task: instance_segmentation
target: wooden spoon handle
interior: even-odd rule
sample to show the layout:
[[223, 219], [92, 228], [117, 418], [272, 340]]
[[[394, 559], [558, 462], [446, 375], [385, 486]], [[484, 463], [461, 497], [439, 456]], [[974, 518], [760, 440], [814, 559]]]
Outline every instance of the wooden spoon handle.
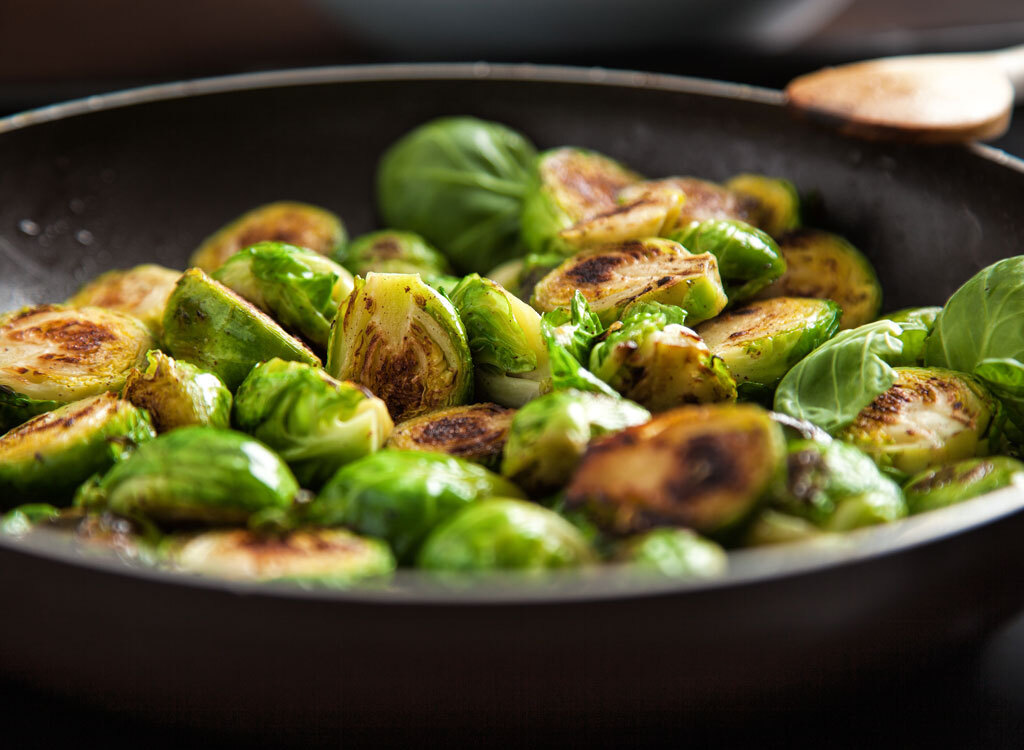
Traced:
[[990, 53], [992, 61], [1005, 71], [1014, 89], [1015, 101], [1019, 103], [1024, 100], [1024, 44]]

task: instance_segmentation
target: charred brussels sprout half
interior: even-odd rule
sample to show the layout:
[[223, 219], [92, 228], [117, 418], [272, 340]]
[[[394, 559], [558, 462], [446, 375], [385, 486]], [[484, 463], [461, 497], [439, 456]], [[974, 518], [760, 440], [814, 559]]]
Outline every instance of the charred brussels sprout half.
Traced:
[[1004, 455], [984, 458], [974, 458], [932, 468], [913, 476], [903, 487], [911, 513], [919, 513], [951, 505], [1010, 486], [1024, 484], [1024, 463]]
[[128, 314], [144, 323], [157, 335], [161, 334], [163, 316], [167, 300], [182, 272], [154, 264], [143, 264], [130, 269], [110, 271], [100, 275], [85, 285], [65, 303], [72, 307], [94, 306]]
[[474, 405], [454, 407], [433, 412], [408, 420], [396, 426], [387, 446], [395, 449], [427, 451], [447, 454], [475, 462], [493, 469], [498, 468], [509, 429], [515, 411], [492, 403], [483, 403]]
[[590, 370], [621, 394], [655, 412], [690, 403], [703, 403], [736, 400], [736, 384], [720, 358], [715, 356], [696, 333], [683, 325], [687, 314], [680, 308], [653, 302], [640, 302], [628, 307], [621, 320], [613, 324], [598, 340], [589, 354]]
[[248, 247], [233, 255], [213, 274], [213, 278], [234, 291], [272, 317], [288, 330], [300, 335], [321, 349], [326, 349], [332, 323], [339, 306], [352, 290], [354, 282], [350, 273], [333, 261], [305, 248], [278, 242], [262, 242]]
[[413, 561], [424, 538], [437, 526], [466, 506], [482, 498], [497, 496], [522, 497], [521, 491], [502, 477], [474, 463], [451, 456], [420, 451], [383, 450], [341, 468], [305, 510], [305, 520], [317, 526], [348, 526], [358, 532], [387, 540], [401, 562]]
[[473, 384], [473, 364], [464, 326], [451, 302], [422, 281], [418, 275], [369, 273], [365, 279], [357, 278], [354, 291], [340, 310], [330, 341], [327, 368], [332, 376], [360, 383], [385, 401], [394, 421], [402, 421], [439, 408], [464, 404], [471, 398]]
[[784, 473], [785, 444], [781, 427], [771, 420], [766, 410], [750, 404], [685, 406], [660, 415], [647, 422], [594, 442], [587, 450], [565, 493], [569, 507], [583, 508], [603, 529], [616, 534], [632, 534], [660, 526], [684, 526], [703, 534], [724, 533], [751, 515], [765, 497], [776, 492]]
[[759, 201], [754, 197], [709, 181], [693, 177], [669, 177], [661, 180], [642, 182], [624, 189], [619, 195], [620, 201], [628, 202], [647, 192], [669, 189], [681, 190], [684, 195], [684, 200], [674, 226], [668, 225], [665, 230], [684, 227], [694, 222], [700, 222], [711, 219], [720, 220], [734, 220], [753, 225], [757, 224], [761, 208]]
[[177, 429], [140, 445], [128, 458], [114, 465], [101, 479], [83, 485], [75, 499], [76, 505], [89, 509], [104, 509], [123, 516], [144, 518], [160, 523], [196, 522], [215, 523], [244, 523], [253, 513], [269, 509], [288, 509], [300, 488], [285, 463], [263, 444], [240, 432], [194, 426]]
[[147, 410], [158, 433], [163, 433], [179, 427], [194, 425], [206, 425], [219, 428], [229, 428], [232, 403], [232, 394], [215, 374], [203, 371], [191, 364], [177, 361], [156, 349], [147, 353], [147, 367], [143, 369], [135, 368], [129, 375], [122, 395], [136, 406]]
[[654, 301], [681, 307], [686, 310], [689, 322], [693, 324], [716, 316], [728, 303], [722, 284], [715, 255], [692, 255], [676, 242], [660, 239], [648, 239], [595, 248], [571, 257], [536, 284], [531, 302], [536, 309], [546, 312], [570, 305], [576, 290], [580, 291], [604, 324], [608, 324], [616, 320], [630, 303], [637, 300]]
[[519, 217], [536, 150], [525, 137], [506, 126], [469, 117], [448, 117], [429, 122], [408, 133], [386, 151], [378, 165], [376, 186], [379, 211], [387, 225], [420, 234], [443, 251], [460, 271], [481, 273], [520, 253]]
[[136, 319], [121, 313], [96, 307], [73, 308], [45, 305], [27, 308], [0, 316], [0, 431], [8, 429], [34, 416], [64, 404], [108, 391], [120, 391], [130, 371], [144, 360], [145, 353], [155, 345], [149, 330]]
[[192, 255], [190, 265], [211, 273], [219, 268], [228, 258], [244, 248], [260, 242], [270, 241], [287, 243], [310, 249], [322, 255], [331, 256], [342, 247], [347, 236], [342, 220], [331, 212], [319, 207], [298, 202], [280, 201], [255, 208], [228, 224], [206, 239]]
[[867, 259], [851, 244], [839, 236], [815, 229], [799, 229], [780, 236], [778, 243], [786, 264], [786, 271], [780, 278], [759, 293], [760, 298], [784, 296], [830, 299], [836, 302], [843, 311], [839, 329], [855, 328], [875, 319], [881, 306], [882, 292], [876, 273]]
[[369, 272], [419, 274], [424, 277], [451, 275], [452, 268], [446, 257], [419, 235], [413, 232], [386, 229], [362, 235], [350, 241], [342, 250], [335, 254], [335, 260], [354, 274], [364, 276]]
[[758, 202], [757, 219], [754, 223], [773, 237], [777, 237], [788, 231], [800, 227], [800, 198], [793, 183], [785, 179], [770, 177], [758, 174], [745, 173], [734, 176], [725, 183], [725, 187], [741, 194], [755, 198]]
[[0, 436], [0, 507], [36, 499], [62, 503], [70, 502], [74, 488], [95, 473], [103, 471], [136, 445], [151, 439], [155, 435], [147, 413], [112, 393], [105, 393], [66, 405], [41, 415]]
[[556, 490], [565, 485], [592, 438], [646, 422], [650, 417], [650, 412], [633, 402], [595, 393], [567, 390], [547, 394], [529, 403], [517, 412], [510, 427], [502, 462], [502, 473], [533, 493], [540, 494]]
[[543, 253], [541, 254], [529, 254], [521, 259], [521, 263], [515, 285], [515, 293], [522, 299], [527, 300], [531, 298], [537, 283], [565, 261], [565, 256], [558, 253]]
[[321, 361], [302, 342], [288, 334], [272, 319], [253, 305], [197, 268], [192, 268], [183, 274], [169, 300], [164, 319], [164, 344], [173, 357], [190, 362], [217, 375], [229, 389], [235, 390], [256, 363], [275, 357], [302, 362], [319, 366]]
[[345, 586], [369, 579], [386, 578], [395, 569], [395, 560], [387, 545], [377, 540], [361, 537], [343, 529], [297, 530], [281, 535], [268, 535], [245, 529], [207, 531], [192, 535], [172, 537], [162, 545], [163, 556], [167, 563], [176, 569], [207, 576], [236, 580], [257, 582], [282, 581], [324, 586]]
[[940, 368], [897, 367], [895, 383], [860, 412], [851, 424], [838, 433], [837, 437], [854, 444], [872, 457], [879, 466], [897, 476], [910, 475], [935, 465], [986, 454], [988, 450], [989, 429], [997, 413], [998, 405], [983, 386], [972, 377]]
[[383, 401], [355, 383], [338, 381], [319, 369], [303, 363], [276, 359], [256, 365], [240, 386], [235, 396], [234, 421], [237, 428], [249, 433], [276, 451], [288, 463], [303, 487], [319, 488], [342, 466], [381, 448], [391, 433], [393, 424]]
[[615, 555], [616, 561], [629, 563], [639, 569], [653, 571], [672, 578], [712, 578], [723, 574], [727, 568], [727, 556], [724, 550], [716, 543], [701, 537], [689, 529], [665, 527], [656, 529], [630, 538], [621, 543]]
[[501, 570], [535, 571], [571, 567], [595, 561], [595, 556], [587, 541], [578, 529], [555, 512], [530, 502], [516, 499], [492, 498], [469, 505], [432, 531], [417, 556], [417, 566], [428, 570], [470, 572]]

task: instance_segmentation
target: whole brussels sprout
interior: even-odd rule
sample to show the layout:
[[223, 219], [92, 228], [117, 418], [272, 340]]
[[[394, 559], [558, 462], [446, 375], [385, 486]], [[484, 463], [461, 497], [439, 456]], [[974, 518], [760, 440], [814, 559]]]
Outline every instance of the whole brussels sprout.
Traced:
[[67, 300], [66, 305], [73, 307], [95, 306], [128, 314], [144, 323], [158, 336], [162, 331], [162, 322], [167, 300], [182, 272], [154, 264], [143, 264], [130, 269], [107, 271], [84, 285], [77, 293]]
[[348, 243], [342, 250], [335, 254], [334, 259], [354, 274], [364, 276], [369, 272], [388, 273], [420, 274], [424, 277], [450, 275], [452, 268], [446, 257], [415, 232], [385, 229], [359, 236]]
[[510, 425], [516, 411], [491, 403], [482, 403], [468, 406], [459, 406], [432, 412], [403, 422], [396, 427], [388, 442], [388, 447], [403, 450], [428, 451], [453, 455], [495, 469], [499, 466]]
[[527, 404], [517, 412], [511, 423], [502, 461], [501, 473], [533, 493], [542, 494], [559, 489], [568, 481], [591, 439], [650, 420], [650, 412], [630, 401], [595, 393], [584, 392], [570, 389], [547, 394]]
[[192, 255], [190, 265], [211, 273], [218, 269], [228, 258], [242, 249], [259, 242], [268, 241], [283, 242], [310, 249], [322, 255], [331, 256], [343, 246], [347, 236], [344, 225], [339, 217], [328, 210], [308, 204], [290, 201], [280, 201], [257, 207], [231, 222], [206, 239]]
[[439, 408], [463, 404], [470, 400], [473, 386], [473, 365], [464, 325], [449, 300], [423, 282], [418, 275], [371, 273], [365, 279], [356, 278], [354, 291], [340, 310], [329, 344], [327, 371], [335, 377], [360, 383], [385, 401], [394, 421], [402, 421]]
[[755, 224], [773, 237], [777, 237], [788, 231], [799, 227], [801, 223], [800, 211], [801, 209], [799, 196], [793, 183], [786, 179], [770, 177], [758, 174], [744, 173], [730, 178], [725, 184], [726, 188], [750, 197], [756, 199], [759, 205], [758, 216]]
[[356, 383], [338, 381], [319, 369], [304, 363], [288, 361], [275, 358], [255, 366], [238, 388], [234, 405], [234, 421], [237, 428], [250, 434], [274, 450], [287, 462], [302, 486], [315, 489], [320, 487], [342, 466], [381, 448], [391, 434], [393, 423], [383, 401]]
[[13, 536], [22, 536], [28, 533], [37, 525], [57, 519], [60, 515], [60, 510], [52, 505], [42, 503], [19, 505], [0, 517], [0, 534], [5, 534]]
[[911, 513], [919, 513], [951, 505], [1010, 486], [1024, 484], [1024, 463], [1006, 456], [969, 459], [928, 469], [912, 477], [903, 487]]
[[879, 318], [879, 320], [887, 320], [899, 323], [904, 333], [899, 337], [903, 343], [903, 350], [901, 360], [909, 364], [923, 365], [926, 341], [934, 327], [937, 317], [943, 308], [935, 306], [926, 307], [906, 308], [888, 314]]
[[422, 542], [431, 530], [464, 507], [482, 498], [495, 496], [522, 497], [521, 491], [502, 477], [477, 464], [451, 456], [420, 451], [385, 450], [367, 456], [341, 468], [305, 510], [304, 519], [315, 526], [348, 526], [360, 533], [386, 540], [401, 562], [412, 562]]
[[273, 317], [285, 328], [300, 335], [322, 349], [326, 349], [332, 322], [340, 305], [353, 289], [354, 283], [350, 273], [333, 261], [311, 250], [278, 242], [261, 242], [246, 248], [233, 255], [211, 276]]
[[687, 314], [680, 308], [653, 302], [638, 302], [628, 308], [620, 321], [613, 323], [593, 347], [589, 355], [590, 370], [624, 396], [655, 412], [662, 411], [688, 403], [703, 403], [736, 400], [736, 384], [720, 358], [715, 356], [696, 333], [683, 325]]
[[826, 532], [807, 519], [781, 512], [769, 507], [759, 511], [749, 523], [743, 538], [743, 545], [753, 547], [799, 542], [819, 538], [828, 538], [834, 534]]
[[470, 572], [501, 570], [539, 571], [577, 566], [595, 561], [595, 556], [587, 541], [578, 529], [556, 513], [534, 503], [517, 499], [491, 498], [468, 505], [430, 533], [418, 554], [417, 566], [428, 570]]
[[275, 357], [321, 366], [319, 358], [300, 341], [287, 333], [265, 313], [197, 268], [191, 268], [183, 274], [169, 300], [164, 319], [164, 341], [167, 349], [175, 359], [188, 361], [217, 375], [229, 389], [235, 390], [256, 363]]
[[526, 138], [506, 126], [469, 117], [448, 117], [431, 121], [411, 131], [390, 147], [380, 160], [377, 172], [377, 197], [379, 211], [387, 225], [420, 234], [443, 251], [460, 271], [481, 273], [520, 253], [519, 216], [535, 150]]
[[71, 402], [108, 391], [120, 391], [131, 369], [140, 364], [154, 343], [147, 327], [128, 315], [98, 307], [70, 308], [49, 304], [0, 315], [0, 432], [9, 429], [32, 417]]
[[158, 434], [177, 428], [192, 425], [206, 425], [218, 428], [230, 427], [232, 394], [216, 375], [202, 370], [186, 362], [178, 362], [157, 349], [146, 353], [147, 365], [145, 370], [135, 368], [128, 376], [123, 393], [124, 398], [148, 412]]
[[163, 559], [175, 569], [207, 576], [234, 580], [263, 582], [280, 581], [331, 587], [346, 587], [361, 581], [385, 578], [395, 569], [395, 560], [387, 545], [377, 540], [358, 536], [344, 529], [297, 530], [281, 535], [268, 535], [245, 529], [225, 529], [171, 537], [161, 546]]
[[104, 471], [127, 451], [155, 436], [147, 413], [109, 392], [68, 404], [38, 416], [0, 436], [0, 507], [9, 507], [19, 503], [39, 499], [60, 504], [69, 502], [75, 488], [94, 473]]
[[623, 540], [615, 555], [617, 561], [630, 563], [638, 568], [653, 571], [669, 577], [685, 579], [713, 578], [723, 574], [727, 570], [728, 558], [721, 546], [696, 534], [688, 529], [666, 527], [657, 529]]
[[606, 325], [615, 321], [629, 304], [637, 300], [655, 301], [681, 307], [687, 311], [689, 322], [695, 323], [714, 317], [726, 306], [728, 300], [723, 289], [715, 256], [710, 254], [692, 255], [676, 242], [662, 239], [649, 239], [600, 247], [585, 251], [569, 259], [542, 279], [535, 287], [531, 303], [536, 309], [546, 312], [570, 305], [577, 290], [583, 294], [592, 309]]
[[169, 432], [141, 445], [126, 459], [116, 464], [99, 480], [82, 485], [74, 501], [77, 506], [89, 509], [105, 509], [119, 515], [145, 518], [160, 523], [193, 522], [220, 523], [244, 523], [253, 513], [270, 509], [288, 510], [299, 491], [299, 486], [286, 464], [263, 444], [242, 433], [192, 425]]
[[785, 443], [781, 428], [762, 408], [748, 404], [686, 406], [658, 415], [647, 422], [594, 441], [587, 449], [566, 491], [567, 506], [581, 508], [602, 528], [614, 534], [632, 534], [660, 526], [684, 526], [702, 534], [720, 534], [735, 528], [758, 508], [764, 498], [775, 494], [785, 474]]
[[654, 190], [677, 189], [683, 192], [684, 200], [674, 226], [667, 226], [666, 231], [687, 226], [694, 222], [700, 222], [711, 219], [722, 220], [734, 220], [755, 225], [761, 209], [760, 202], [754, 197], [709, 181], [693, 177], [671, 177], [660, 180], [640, 182], [624, 189], [619, 194], [619, 200], [627, 202], [644, 193]]

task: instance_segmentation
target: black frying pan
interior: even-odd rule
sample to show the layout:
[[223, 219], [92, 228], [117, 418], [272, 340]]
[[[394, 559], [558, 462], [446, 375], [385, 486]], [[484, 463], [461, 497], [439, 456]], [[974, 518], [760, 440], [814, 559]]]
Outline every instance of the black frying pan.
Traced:
[[[233, 585], [132, 568], [72, 551], [59, 537], [0, 542], [0, 669], [27, 682], [109, 706], [201, 724], [290, 732], [411, 722], [486, 723], [640, 722], [765, 703], [775, 696], [818, 696], [884, 666], [910, 668], [984, 634], [1023, 604], [1024, 491], [1012, 490], [886, 527], [856, 533], [834, 546], [804, 545], [737, 553], [728, 577], [705, 585], [625, 580], [611, 569], [542, 587], [515, 585], [449, 590], [403, 574], [394, 591], [330, 592]], [[566, 69], [475, 65], [337, 68], [200, 81], [93, 98], [0, 120], [0, 309], [63, 298], [83, 281], [108, 268], [150, 261], [181, 267], [197, 242], [228, 219], [257, 204], [285, 197], [314, 202], [340, 212], [354, 234], [375, 227], [371, 183], [377, 157], [397, 136], [434, 115], [467, 113], [508, 123], [544, 146], [571, 144], [597, 148], [649, 174], [694, 174], [715, 179], [746, 170], [787, 176], [810, 195], [814, 223], [843, 233], [870, 256], [884, 281], [887, 307], [939, 303], [980, 266], [1019, 251], [1024, 228], [1024, 164], [991, 149], [885, 147], [848, 141], [789, 119], [774, 92], [661, 76]]]

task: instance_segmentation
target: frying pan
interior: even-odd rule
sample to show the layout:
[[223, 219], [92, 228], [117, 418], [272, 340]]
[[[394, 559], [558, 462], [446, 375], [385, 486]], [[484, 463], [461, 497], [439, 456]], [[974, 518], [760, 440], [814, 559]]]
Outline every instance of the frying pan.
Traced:
[[[18, 680], [109, 708], [199, 725], [240, 729], [267, 735], [407, 723], [563, 726], [573, 718], [600, 725], [688, 717], [825, 695], [885, 669], [913, 669], [987, 633], [1023, 604], [1024, 491], [1013, 489], [884, 527], [856, 532], [833, 544], [807, 544], [737, 552], [725, 578], [699, 583], [630, 579], [612, 568], [544, 584], [499, 580], [492, 585], [455, 588], [403, 573], [391, 590], [319, 591], [203, 580], [134, 567], [75, 549], [58, 535], [0, 540], [0, 670]], [[786, 176], [808, 193], [813, 223], [845, 234], [871, 258], [884, 282], [887, 308], [942, 302], [962, 281], [988, 262], [1016, 253], [1024, 230], [1024, 164], [985, 147], [919, 149], [847, 141], [789, 118], [776, 92], [644, 73], [479, 64], [332, 68], [203, 80], [92, 98], [0, 119], [0, 309], [62, 298], [101, 270], [152, 261], [179, 268], [204, 235], [250, 207], [283, 197], [313, 202], [339, 211], [354, 234], [375, 227], [372, 182], [376, 157], [398, 136], [434, 115], [466, 113], [510, 124], [544, 147], [571, 144], [596, 148], [648, 174], [695, 174], [717, 180], [743, 170]]]

